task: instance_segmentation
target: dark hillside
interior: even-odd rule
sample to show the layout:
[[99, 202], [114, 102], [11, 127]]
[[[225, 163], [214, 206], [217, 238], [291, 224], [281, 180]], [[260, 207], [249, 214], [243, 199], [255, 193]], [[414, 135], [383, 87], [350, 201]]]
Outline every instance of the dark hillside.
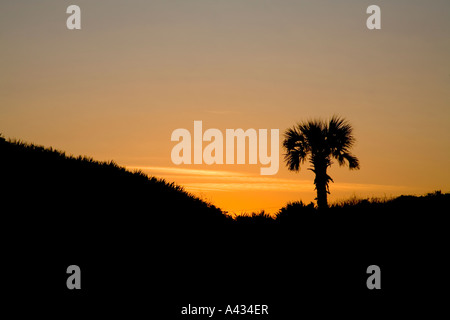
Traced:
[[[220, 210], [185, 192], [180, 186], [137, 172], [130, 172], [112, 162], [99, 162], [87, 157], [74, 157], [53, 149], [19, 142], [12, 142], [0, 139], [0, 171], [3, 189], [2, 196], [2, 204], [9, 205], [24, 214], [45, 219], [55, 214], [57, 219], [77, 216], [74, 220], [87, 219], [92, 223], [106, 223], [107, 221], [94, 221], [101, 218], [111, 220], [144, 219], [150, 222], [204, 222], [213, 223], [227, 220]], [[170, 220], [164, 218], [170, 216]]]
[[[440, 299], [439, 289], [445, 287], [442, 275], [447, 271], [449, 194], [435, 193], [420, 197], [404, 196], [387, 201], [354, 200], [332, 206], [328, 211], [319, 211], [312, 205], [293, 203], [281, 209], [275, 219], [265, 214], [255, 214], [233, 220], [214, 207], [192, 196], [173, 184], [138, 173], [131, 173], [113, 163], [100, 163], [89, 158], [67, 156], [61, 152], [32, 145], [0, 139], [1, 224], [4, 231], [3, 251], [6, 280], [10, 297], [22, 298], [24, 294], [35, 294], [36, 303], [55, 301], [69, 309], [73, 305], [94, 307], [114, 315], [118, 312], [148, 314], [148, 306], [154, 309], [152, 315], [166, 309], [164, 319], [190, 319], [180, 315], [180, 308], [189, 304], [215, 305], [224, 308], [226, 304], [269, 304], [272, 319], [285, 319], [312, 311], [316, 316], [349, 315], [349, 309], [360, 318], [367, 318], [360, 310], [372, 310], [374, 316], [385, 315], [385, 310], [396, 310], [399, 314], [411, 305], [424, 306], [425, 298]], [[70, 292], [65, 286], [67, 265], [78, 264], [83, 272], [83, 289]], [[373, 263], [381, 267], [383, 290], [371, 291], [366, 288], [367, 267]]]

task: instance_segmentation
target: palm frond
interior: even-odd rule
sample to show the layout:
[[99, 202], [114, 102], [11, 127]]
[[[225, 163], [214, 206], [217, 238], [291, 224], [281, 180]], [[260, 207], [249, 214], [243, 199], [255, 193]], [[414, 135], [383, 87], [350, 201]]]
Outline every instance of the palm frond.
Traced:
[[353, 155], [347, 152], [339, 154], [338, 159], [337, 157], [339, 165], [345, 165], [346, 161], [348, 163], [349, 169], [360, 169], [360, 167], [359, 160]]
[[300, 171], [300, 164], [304, 163], [310, 150], [309, 144], [307, 142], [303, 134], [298, 127], [292, 127], [294, 128], [287, 129], [284, 135], [285, 138], [283, 143], [283, 147], [285, 148], [286, 152], [284, 156], [288, 169], [292, 171]]
[[353, 129], [351, 125], [344, 119], [334, 115], [330, 120], [328, 126], [327, 138], [327, 142], [330, 151], [330, 155], [334, 158], [338, 160], [339, 165], [344, 165], [348, 163], [350, 169], [359, 169], [359, 160], [355, 156], [351, 155], [349, 151], [353, 147], [355, 140], [353, 133]]

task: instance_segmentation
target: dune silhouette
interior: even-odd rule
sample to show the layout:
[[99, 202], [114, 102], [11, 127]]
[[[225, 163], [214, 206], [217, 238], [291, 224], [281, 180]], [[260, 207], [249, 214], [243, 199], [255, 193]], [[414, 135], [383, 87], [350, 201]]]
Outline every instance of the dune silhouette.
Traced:
[[[68, 156], [63, 152], [17, 141], [10, 141], [0, 138], [0, 157], [2, 220], [6, 238], [4, 254], [12, 296], [31, 292], [40, 297], [36, 301], [51, 300], [69, 308], [75, 302], [82, 307], [102, 302], [121, 308], [132, 304], [136, 313], [149, 304], [154, 304], [165, 311], [166, 319], [184, 318], [180, 315], [180, 307], [189, 303], [217, 304], [268, 304], [274, 320], [298, 313], [299, 303], [306, 309], [316, 310], [325, 302], [331, 309], [320, 309], [319, 314], [333, 314], [350, 303], [369, 309], [375, 302], [380, 311], [392, 307], [393, 299], [401, 295], [413, 302], [423, 290], [433, 291], [448, 263], [442, 253], [448, 239], [445, 221], [450, 201], [450, 195], [438, 192], [422, 196], [403, 196], [385, 201], [355, 200], [333, 205], [327, 211], [320, 211], [313, 205], [294, 202], [287, 205], [274, 217], [261, 212], [232, 219], [217, 208], [184, 191], [180, 186], [137, 172], [129, 172], [113, 162], [97, 162], [90, 158]], [[79, 265], [83, 273], [82, 290], [75, 292], [65, 289], [66, 267], [72, 264]], [[379, 265], [383, 273], [383, 290], [377, 293], [366, 289], [367, 267], [373, 264]], [[35, 275], [30, 285], [30, 269]]]

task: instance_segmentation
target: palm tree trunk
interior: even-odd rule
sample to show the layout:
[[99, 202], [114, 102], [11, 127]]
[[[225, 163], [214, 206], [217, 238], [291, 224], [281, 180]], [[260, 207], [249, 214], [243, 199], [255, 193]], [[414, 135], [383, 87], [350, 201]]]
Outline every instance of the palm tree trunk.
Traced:
[[324, 183], [318, 183], [316, 184], [317, 194], [317, 203], [319, 210], [323, 210], [328, 208], [327, 195], [328, 194], [327, 191], [326, 184]]
[[328, 208], [327, 196], [328, 194], [327, 187], [328, 181], [328, 177], [326, 171], [327, 170], [326, 166], [323, 167], [319, 166], [315, 166], [315, 170], [314, 171], [316, 174], [315, 182], [317, 194], [317, 199], [316, 197], [318, 208], [319, 210], [323, 210]]

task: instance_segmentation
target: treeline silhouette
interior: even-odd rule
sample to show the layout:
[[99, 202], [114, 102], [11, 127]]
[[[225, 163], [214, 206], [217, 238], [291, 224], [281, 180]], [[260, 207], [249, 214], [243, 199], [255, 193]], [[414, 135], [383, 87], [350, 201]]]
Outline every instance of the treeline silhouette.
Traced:
[[[112, 162], [96, 162], [92, 158], [68, 156], [63, 152], [18, 141], [9, 141], [0, 137], [1, 223], [5, 230], [4, 255], [12, 297], [31, 292], [36, 294], [36, 303], [51, 299], [68, 308], [76, 301], [80, 307], [96, 307], [102, 300], [106, 305], [138, 312], [150, 303], [164, 311], [167, 319], [181, 318], [180, 307], [189, 304], [269, 304], [273, 320], [297, 313], [299, 308], [315, 310], [317, 316], [344, 314], [350, 309], [369, 308], [376, 304], [381, 314], [388, 308], [402, 308], [403, 297], [410, 304], [417, 300], [423, 304], [424, 289], [431, 297], [447, 267], [445, 245], [448, 241], [447, 219], [450, 195], [438, 192], [422, 196], [403, 196], [388, 200], [349, 200], [320, 211], [312, 204], [293, 202], [280, 209], [275, 217], [262, 212], [231, 218], [213, 205], [205, 202], [172, 183], [137, 172], [130, 172]], [[82, 290], [73, 293], [65, 288], [66, 268], [73, 263], [79, 265], [83, 271]], [[373, 292], [366, 289], [366, 268], [374, 263], [383, 270], [383, 291]], [[37, 273], [30, 286], [30, 269]], [[319, 307], [327, 303], [328, 309]]]

